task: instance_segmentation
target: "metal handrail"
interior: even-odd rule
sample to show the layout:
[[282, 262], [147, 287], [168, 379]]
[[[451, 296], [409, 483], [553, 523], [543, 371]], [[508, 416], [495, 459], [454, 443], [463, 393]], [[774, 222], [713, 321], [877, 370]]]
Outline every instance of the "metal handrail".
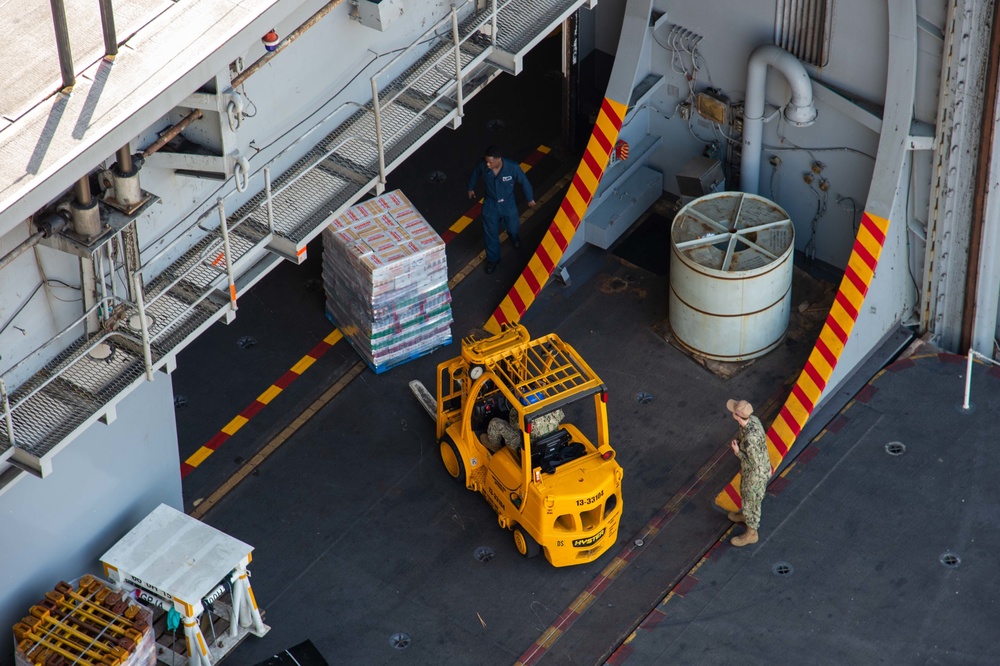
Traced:
[[972, 406], [970, 402], [971, 396], [971, 383], [974, 357], [977, 357], [984, 361], [1000, 367], [1000, 363], [989, 357], [975, 350], [970, 347], [967, 354], [964, 394], [963, 402], [961, 408], [962, 412], [967, 412], [971, 411]]
[[[60, 378], [62, 373], [55, 373], [14, 403], [10, 403], [4, 378], [0, 377], [0, 391], [3, 395], [4, 413], [9, 443], [12, 448], [16, 446], [16, 442], [13, 418], [13, 413], [53, 382]], [[88, 352], [100, 344], [113, 337], [123, 338], [129, 340], [137, 345], [141, 344], [139, 340], [120, 331], [113, 330], [107, 332], [99, 337], [93, 339], [92, 343], [83, 348], [65, 367], [70, 367], [79, 361]]]
[[[252, 179], [263, 172], [263, 170], [283, 157], [295, 147], [323, 125], [331, 118], [345, 108], [351, 106], [366, 110], [364, 106], [352, 101], [348, 101], [341, 104], [325, 116], [271, 159], [264, 168], [248, 175], [248, 179]], [[198, 216], [192, 224], [181, 232], [176, 238], [150, 257], [140, 266], [141, 270], [146, 270], [183, 241], [191, 238], [188, 234], [196, 228], [209, 233], [214, 232], [215, 228], [207, 229], [200, 224], [210, 212], [210, 210]], [[230, 227], [231, 230], [245, 221], [265, 204], [270, 205], [270, 200], [279, 195], [288, 187], [309, 171], [305, 170], [271, 193], [270, 198], [266, 197], [264, 202], [252, 210]], [[374, 147], [374, 143], [355, 137], [347, 137], [336, 145], [321, 158], [317, 162], [321, 161], [350, 141], [356, 141], [360, 143], [366, 143]], [[230, 192], [222, 198], [226, 200], [238, 193]], [[265, 181], [265, 191], [269, 188]]]
[[449, 23], [454, 49], [442, 52], [424, 71], [435, 68], [449, 56], [454, 55], [456, 73], [453, 85], [457, 87], [457, 114], [460, 118], [464, 115], [463, 82], [460, 48], [475, 34], [488, 23], [492, 25], [490, 50], [496, 45], [496, 25], [498, 12], [515, 0], [507, 0], [498, 6], [496, 0], [491, 0], [491, 9], [479, 22], [473, 23], [464, 37], [460, 35], [458, 23], [458, 11], [473, 1], [467, 0], [460, 5], [452, 4], [450, 14], [434, 24], [410, 45], [372, 76], [370, 80], [372, 91], [372, 112], [374, 116], [379, 169], [378, 184], [380, 191], [385, 187], [386, 179], [385, 146], [404, 134], [424, 115], [426, 111], [451, 92], [452, 85], [442, 87], [432, 99], [414, 114], [413, 118], [387, 139], [383, 135], [381, 109], [393, 103], [409, 88], [403, 88], [384, 99], [380, 99], [378, 81], [381, 76], [392, 70], [399, 61], [410, 53], [417, 45], [425, 42], [431, 34], [443, 41], [444, 37], [437, 33], [438, 29]]
[[262, 208], [266, 209], [269, 233], [273, 233], [273, 198], [279, 195], [310, 171], [312, 167], [324, 160], [351, 141], [375, 146], [372, 142], [355, 137], [345, 137], [330, 148], [308, 168], [298, 174], [276, 189], [272, 189], [270, 175], [270, 165], [285, 155], [296, 145], [346, 107], [362, 107], [354, 102], [345, 102], [333, 110], [274, 157], [259, 171], [248, 175], [248, 180], [263, 172], [265, 197], [263, 201], [236, 221], [230, 223], [225, 215], [224, 203], [233, 193], [217, 199], [216, 207], [219, 212], [220, 224], [218, 228], [221, 238], [211, 242], [199, 255], [201, 260], [192, 262], [190, 266], [160, 288], [147, 302], [144, 297], [142, 273], [167, 253], [178, 246], [182, 240], [189, 240], [191, 231], [196, 227], [210, 234], [216, 230], [207, 230], [201, 226], [202, 216], [166, 246], [147, 260], [131, 274], [136, 298], [142, 335], [141, 343], [143, 351], [147, 377], [152, 380], [151, 346], [171, 329], [172, 325], [181, 320], [209, 297], [216, 288], [217, 280], [211, 280], [204, 290], [180, 315], [169, 321], [162, 322], [160, 329], [155, 335], [150, 335], [147, 324], [146, 310], [194, 271], [205, 266], [203, 260], [218, 251], [221, 245], [225, 257], [226, 269], [225, 274], [229, 284], [230, 302], [233, 311], [237, 309], [235, 282], [231, 250], [228, 239], [229, 232], [241, 225]]
[[[38, 347], [6, 371], [0, 377], [4, 382], [16, 370], [38, 353], [82, 323], [112, 299], [102, 299], [96, 303], [81, 316], [43, 344]], [[75, 357], [68, 360], [64, 367], [70, 366], [95, 347], [109, 337], [114, 336], [119, 336], [130, 340], [140, 346], [142, 342], [117, 330], [111, 330], [100, 336], [92, 339], [89, 344], [79, 350]], [[50, 383], [61, 376], [61, 372], [56, 372], [37, 387], [17, 401], [11, 409], [11, 412]], [[127, 300], [118, 302], [128, 304]]]

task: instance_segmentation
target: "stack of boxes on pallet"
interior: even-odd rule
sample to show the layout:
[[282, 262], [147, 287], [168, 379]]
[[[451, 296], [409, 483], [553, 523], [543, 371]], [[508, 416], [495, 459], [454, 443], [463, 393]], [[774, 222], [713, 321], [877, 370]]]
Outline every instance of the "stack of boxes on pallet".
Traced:
[[29, 615], [13, 626], [16, 666], [60, 666], [73, 664], [108, 666], [150, 666], [156, 664], [156, 648], [151, 626], [152, 612], [124, 593], [115, 590], [95, 576], [87, 575], [71, 583], [61, 582], [38, 603], [30, 608]]
[[324, 250], [323, 266], [327, 314], [374, 371], [380, 372], [451, 342], [451, 298], [447, 283], [447, 265], [444, 242], [398, 189], [357, 205], [334, 220], [323, 232]]

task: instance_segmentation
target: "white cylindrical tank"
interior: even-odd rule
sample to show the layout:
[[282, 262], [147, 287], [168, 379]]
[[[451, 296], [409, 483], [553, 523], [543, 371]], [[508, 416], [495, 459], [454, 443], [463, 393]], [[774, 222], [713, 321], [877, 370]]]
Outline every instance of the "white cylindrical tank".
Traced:
[[757, 195], [735, 192], [722, 192], [694, 199], [678, 212], [671, 227], [671, 245], [669, 319], [675, 338], [684, 346], [697, 354], [720, 361], [740, 361], [760, 356], [775, 348], [785, 336], [789, 318], [793, 264], [794, 228], [786, 212], [773, 202]]

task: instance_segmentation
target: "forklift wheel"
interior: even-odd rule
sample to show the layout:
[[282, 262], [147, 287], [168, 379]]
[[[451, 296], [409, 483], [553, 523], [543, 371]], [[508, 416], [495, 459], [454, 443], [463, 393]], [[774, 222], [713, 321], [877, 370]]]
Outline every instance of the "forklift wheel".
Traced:
[[448, 474], [464, 486], [466, 482], [466, 477], [465, 466], [456, 446], [450, 439], [443, 439], [439, 444], [441, 457]]
[[523, 556], [527, 558], [533, 558], [540, 554], [541, 548], [537, 541], [521, 527], [518, 526], [513, 529], [514, 542], [518, 552]]

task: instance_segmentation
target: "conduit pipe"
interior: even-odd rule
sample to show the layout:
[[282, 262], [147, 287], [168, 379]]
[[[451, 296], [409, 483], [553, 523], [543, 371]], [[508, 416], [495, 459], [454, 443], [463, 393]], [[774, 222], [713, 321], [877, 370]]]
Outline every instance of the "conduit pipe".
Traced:
[[56, 212], [48, 215], [40, 221], [36, 221], [34, 225], [38, 230], [32, 234], [7, 254], [0, 258], [0, 271], [11, 263], [19, 256], [39, 243], [43, 238], [47, 238], [60, 231], [67, 225], [68, 220], [64, 213]]
[[0, 258], [0, 271], [11, 263], [15, 259], [26, 251], [39, 243], [44, 236], [44, 232], [38, 231], [29, 236], [28, 238], [17, 246], [10, 252]]
[[202, 117], [203, 113], [201, 109], [195, 109], [189, 114], [174, 126], [165, 131], [160, 138], [144, 150], [142, 154], [144, 158], [148, 157], [158, 151], [179, 134], [193, 122]]
[[791, 100], [785, 107], [784, 116], [792, 124], [801, 128], [814, 123], [817, 113], [813, 100], [811, 81], [805, 68], [796, 57], [777, 46], [767, 44], [755, 49], [749, 60], [744, 113], [743, 140], [740, 189], [745, 193], [758, 194], [763, 131], [767, 70], [768, 66], [777, 69], [787, 80], [792, 92]]
[[319, 10], [285, 38], [279, 42], [274, 51], [270, 51], [253, 63], [230, 82], [233, 89], [237, 88], [292, 42], [317, 23], [344, 1], [342, 0], [333, 0]]

